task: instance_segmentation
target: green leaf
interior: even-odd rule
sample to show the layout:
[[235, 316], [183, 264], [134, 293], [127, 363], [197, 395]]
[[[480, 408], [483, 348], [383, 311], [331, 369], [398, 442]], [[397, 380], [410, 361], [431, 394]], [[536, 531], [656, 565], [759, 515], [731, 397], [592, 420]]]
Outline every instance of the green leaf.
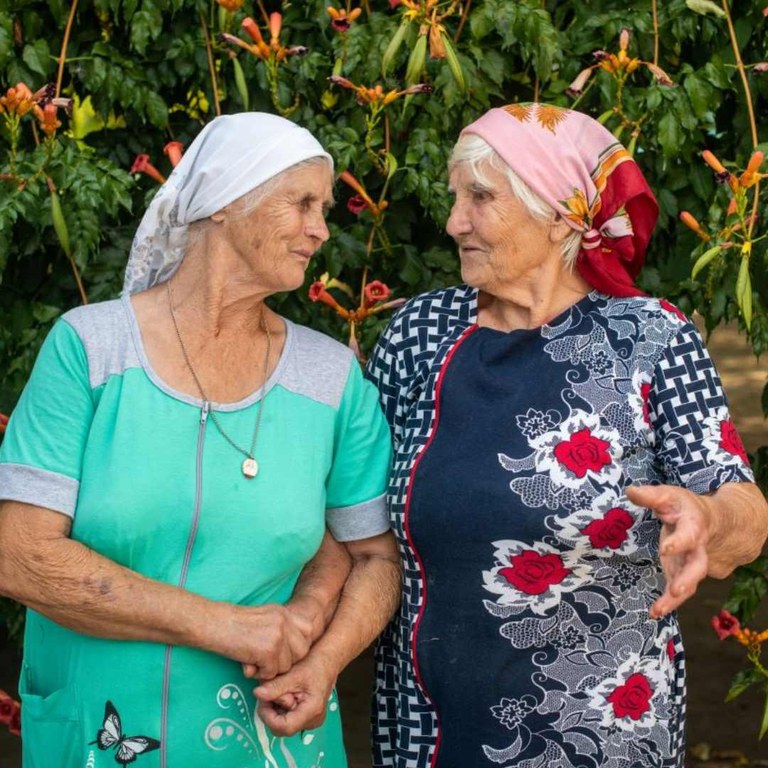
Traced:
[[382, 57], [381, 71], [383, 76], [386, 76], [399, 50], [407, 32], [410, 26], [409, 21], [403, 21], [398, 28], [394, 35], [391, 39]]
[[145, 94], [146, 98], [145, 105], [148, 118], [156, 127], [163, 128], [168, 124], [168, 106], [159, 94], [153, 91], [149, 91]]
[[426, 34], [419, 36], [409, 57], [405, 77], [406, 84], [411, 85], [417, 84], [420, 80], [424, 67], [426, 56], [428, 39]]
[[736, 284], [736, 299], [748, 331], [751, 327], [752, 315], [752, 291], [751, 280], [749, 272], [749, 257], [746, 255], [742, 256]]
[[137, 11], [133, 16], [130, 27], [130, 43], [132, 48], [140, 55], [144, 55], [149, 41], [157, 38], [162, 30], [162, 15], [159, 9], [145, 0], [141, 10]]
[[722, 250], [720, 244], [709, 249], [702, 254], [694, 264], [691, 274], [691, 278], [695, 280], [698, 273], [708, 265]]
[[761, 740], [768, 731], [768, 686], [766, 686], [765, 693], [765, 700], [762, 720], [758, 738]]
[[676, 116], [672, 112], [668, 112], [660, 119], [658, 126], [658, 140], [662, 147], [663, 151], [665, 157], [672, 157], [678, 152], [685, 138], [682, 128]]
[[[44, 39], [40, 39], [31, 44], [25, 45], [22, 55], [22, 59], [30, 70], [44, 78], [46, 78], [50, 68], [50, 51], [47, 43]], [[36, 88], [31, 87], [33, 91]]]
[[697, 117], [701, 118], [709, 111], [717, 106], [717, 96], [714, 88], [702, 78], [697, 75], [692, 75], [685, 79], [683, 86], [689, 98], [694, 111]]
[[711, 0], [686, 0], [686, 6], [691, 10], [699, 14], [705, 15], [710, 13], [721, 18], [726, 15], [721, 7]]
[[732, 681], [731, 686], [725, 699], [725, 702], [729, 702], [736, 698], [753, 685], [766, 681], [763, 676], [756, 668], [741, 669], [734, 677]]

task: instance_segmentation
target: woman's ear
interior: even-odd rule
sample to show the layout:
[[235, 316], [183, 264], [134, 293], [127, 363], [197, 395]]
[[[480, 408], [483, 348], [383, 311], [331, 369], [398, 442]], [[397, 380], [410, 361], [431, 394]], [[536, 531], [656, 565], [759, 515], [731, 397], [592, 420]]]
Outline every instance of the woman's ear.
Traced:
[[559, 214], [555, 214], [551, 220], [548, 232], [549, 241], [556, 244], [560, 243], [564, 240], [574, 231]]
[[226, 217], [226, 209], [221, 209], [217, 211], [210, 215], [210, 220], [218, 224], [222, 223]]

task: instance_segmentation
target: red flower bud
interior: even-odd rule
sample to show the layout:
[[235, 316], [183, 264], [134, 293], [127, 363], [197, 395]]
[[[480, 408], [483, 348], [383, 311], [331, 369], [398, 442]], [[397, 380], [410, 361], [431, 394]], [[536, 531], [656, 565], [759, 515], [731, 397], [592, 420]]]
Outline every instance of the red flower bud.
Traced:
[[150, 162], [148, 154], [139, 154], [136, 157], [130, 171], [131, 174], [136, 173], [144, 173], [152, 178], [156, 181], [161, 184], [165, 183], [166, 179]]
[[11, 721], [15, 707], [15, 701], [8, 695], [3, 692], [3, 696], [0, 699], [0, 724], [8, 725]]
[[387, 285], [380, 281], [372, 281], [366, 285], [364, 290], [365, 308], [370, 307], [379, 302], [384, 301], [391, 295], [391, 291]]
[[256, 22], [251, 17], [247, 17], [242, 21], [241, 26], [256, 44], [263, 43], [263, 38]]
[[279, 12], [272, 12], [269, 17], [269, 28], [272, 40], [273, 41], [277, 41], [280, 35], [282, 24], [282, 14]]
[[323, 303], [333, 308], [340, 315], [345, 318], [349, 318], [349, 312], [338, 304], [338, 303], [328, 291], [322, 281], [316, 281], [309, 287], [308, 295], [311, 301]]
[[358, 215], [367, 207], [367, 203], [361, 195], [357, 194], [348, 199], [347, 203], [347, 207], [350, 212], [356, 215]]
[[711, 625], [721, 641], [730, 636], [736, 636], [741, 630], [740, 621], [726, 610], [722, 610], [719, 614], [711, 619]]
[[20, 736], [21, 732], [21, 726], [20, 705], [15, 701], [15, 708], [10, 721], [8, 725], [9, 731], [12, 735]]
[[173, 167], [176, 167], [182, 158], [183, 150], [183, 143], [176, 141], [171, 141], [166, 144], [163, 149], [164, 154], [168, 157], [171, 162]]

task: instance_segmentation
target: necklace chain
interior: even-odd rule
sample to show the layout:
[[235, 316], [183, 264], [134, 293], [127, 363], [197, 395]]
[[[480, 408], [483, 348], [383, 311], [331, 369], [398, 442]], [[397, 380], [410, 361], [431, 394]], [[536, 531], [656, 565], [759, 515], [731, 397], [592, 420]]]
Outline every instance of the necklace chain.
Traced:
[[[221, 435], [231, 446], [246, 457], [246, 461], [254, 462], [254, 453], [262, 417], [264, 396], [268, 375], [268, 371], [272, 342], [271, 332], [265, 319], [264, 306], [262, 303], [260, 315], [260, 327], [267, 335], [267, 346], [264, 365], [264, 377], [259, 392], [259, 400], [257, 406], [257, 415], [253, 434], [249, 451], [242, 447], [227, 434], [219, 422], [214, 410], [209, 411], [214, 424]], [[170, 278], [166, 283], [168, 300], [171, 317], [179, 344], [186, 364], [195, 382], [201, 396], [205, 402], [210, 402], [194, 369], [182, 338], [174, 310], [171, 283]], [[244, 473], [248, 476], [252, 476], [246, 472], [244, 463]]]

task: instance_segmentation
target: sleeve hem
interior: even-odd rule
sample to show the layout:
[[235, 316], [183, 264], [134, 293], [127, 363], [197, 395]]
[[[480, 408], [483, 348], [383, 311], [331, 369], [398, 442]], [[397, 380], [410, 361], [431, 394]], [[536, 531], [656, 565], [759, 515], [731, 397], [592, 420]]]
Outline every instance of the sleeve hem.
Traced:
[[329, 530], [336, 540], [341, 542], [365, 539], [390, 531], [390, 525], [386, 502], [386, 494], [382, 494], [370, 500], [349, 506], [330, 508], [326, 509], [326, 520]]
[[75, 511], [79, 489], [79, 481], [65, 475], [31, 466], [4, 462], [0, 467], [0, 499], [25, 503], [49, 509], [73, 518]]

